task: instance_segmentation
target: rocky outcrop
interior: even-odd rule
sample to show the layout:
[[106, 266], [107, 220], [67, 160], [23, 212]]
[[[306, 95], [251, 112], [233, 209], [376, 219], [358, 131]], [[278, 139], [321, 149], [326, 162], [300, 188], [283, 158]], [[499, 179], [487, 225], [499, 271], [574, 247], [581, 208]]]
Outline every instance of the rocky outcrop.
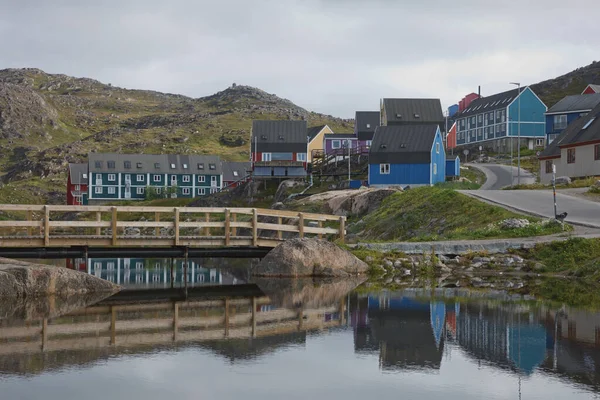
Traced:
[[252, 272], [253, 276], [272, 277], [341, 277], [356, 276], [366, 273], [369, 266], [349, 252], [330, 242], [324, 240], [304, 238], [297, 238], [286, 241], [270, 251], [267, 255]]
[[341, 190], [325, 192], [308, 197], [299, 202], [303, 205], [307, 205], [313, 203], [324, 203], [324, 207], [329, 212], [336, 215], [351, 215], [360, 216], [368, 213], [379, 207], [382, 201], [393, 194], [403, 189], [399, 188], [373, 189], [363, 188], [359, 190]]
[[63, 297], [77, 294], [98, 293], [116, 293], [120, 288], [112, 283], [84, 273], [64, 268], [40, 265], [13, 260], [0, 258], [0, 299], [16, 299], [37, 297], [53, 295]]

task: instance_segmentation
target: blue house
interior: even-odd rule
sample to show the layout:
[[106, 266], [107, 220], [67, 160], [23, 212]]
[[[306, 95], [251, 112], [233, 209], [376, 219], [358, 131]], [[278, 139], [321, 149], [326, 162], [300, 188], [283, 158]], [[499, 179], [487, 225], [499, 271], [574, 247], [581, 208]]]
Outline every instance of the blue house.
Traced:
[[460, 160], [459, 156], [455, 156], [457, 157], [453, 159], [452, 158], [448, 159], [446, 159], [446, 177], [452, 177], [452, 178], [461, 176], [460, 175]]
[[520, 125], [521, 146], [526, 146], [531, 149], [544, 146], [545, 138], [545, 119], [544, 114], [547, 110], [546, 106], [533, 91], [530, 87], [516, 89], [473, 100], [466, 109], [455, 115], [457, 126], [457, 147], [477, 147], [481, 146], [498, 151], [505, 151], [510, 148], [511, 140], [515, 149]]
[[567, 96], [558, 102], [545, 113], [546, 125], [547, 143], [550, 144], [564, 131], [567, 126], [580, 117], [584, 116], [600, 103], [600, 93], [594, 94], [587, 94]]
[[431, 185], [445, 181], [445, 172], [446, 164], [445, 151], [441, 134], [438, 124], [430, 124], [426, 125], [408, 125], [382, 126], [377, 128], [369, 155], [369, 186], [382, 187], [397, 185], [409, 185], [414, 186]]

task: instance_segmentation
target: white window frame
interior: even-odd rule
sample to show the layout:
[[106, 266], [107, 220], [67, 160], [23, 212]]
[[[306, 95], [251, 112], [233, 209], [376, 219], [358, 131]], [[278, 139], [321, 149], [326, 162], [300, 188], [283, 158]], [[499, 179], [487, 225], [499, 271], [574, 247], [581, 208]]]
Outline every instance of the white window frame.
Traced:
[[172, 169], [176, 169], [176, 164], [172, 163], [170, 165], [171, 170]]
[[161, 182], [161, 175], [159, 174], [154, 174], [153, 177], [153, 182]]
[[341, 140], [337, 139], [333, 139], [335, 140], [332, 140], [332, 149], [340, 149], [341, 147]]
[[210, 190], [210, 194], [213, 194], [217, 192], [218, 190], [219, 189], [215, 187], [211, 187]]
[[145, 188], [141, 187], [139, 187], [136, 189], [136, 193], [139, 195], [143, 195], [145, 192]]
[[94, 193], [97, 194], [103, 194], [103, 188], [98, 186], [96, 187], [95, 188]]
[[190, 181], [190, 176], [188, 175], [183, 175], [182, 178], [182, 182], [189, 183]]
[[188, 164], [183, 163], [185, 164], [183, 164], [183, 169], [188, 169]]
[[436, 175], [437, 173], [437, 163], [433, 163], [433, 174]]
[[370, 148], [372, 144], [372, 140], [368, 140], [366, 141], [366, 145], [369, 149]]
[[566, 129], [566, 128], [568, 124], [568, 119], [566, 114], [563, 114], [559, 115], [555, 115], [553, 119], [553, 128], [556, 129]]
[[116, 181], [116, 174], [108, 174], [108, 178], [107, 176], [108, 181], [112, 181], [110, 182]]
[[159, 187], [154, 190], [156, 190], [156, 194], [161, 194], [162, 192], [162, 188]]
[[107, 194], [116, 194], [116, 188], [113, 186], [109, 186], [107, 189]]
[[211, 176], [211, 187], [217, 187], [217, 176]]
[[84, 173], [83, 175], [82, 173], [82, 178], [85, 179], [89, 178], [88, 177], [86, 173]]
[[380, 164], [380, 174], [383, 175], [389, 175], [391, 170], [390, 164], [388, 163], [384, 163]]
[[74, 188], [74, 190], [79, 191], [80, 189], [80, 185], [75, 185]]
[[235, 177], [239, 177], [239, 175], [238, 171], [233, 171], [233, 176]]
[[145, 178], [146, 177], [142, 174], [137, 174], [136, 179], [139, 183], [140, 181], [143, 182]]
[[305, 153], [297, 153], [297, 161], [300, 162], [306, 162], [306, 158], [307, 154]]
[[262, 158], [261, 158], [263, 162], [268, 162], [272, 161], [272, 153], [262, 153]]
[[198, 195], [205, 195], [206, 193], [206, 189], [204, 188], [198, 188]]
[[190, 193], [190, 188], [189, 188], [185, 187], [187, 188], [182, 188], [182, 194], [185, 195], [189, 195]]
[[198, 182], [201, 183], [205, 183], [206, 181], [206, 176], [204, 175], [199, 175], [198, 178]]
[[371, 128], [371, 124], [366, 124], [366, 128], [369, 129]]
[[543, 146], [544, 144], [544, 139], [536, 139], [536, 146]]

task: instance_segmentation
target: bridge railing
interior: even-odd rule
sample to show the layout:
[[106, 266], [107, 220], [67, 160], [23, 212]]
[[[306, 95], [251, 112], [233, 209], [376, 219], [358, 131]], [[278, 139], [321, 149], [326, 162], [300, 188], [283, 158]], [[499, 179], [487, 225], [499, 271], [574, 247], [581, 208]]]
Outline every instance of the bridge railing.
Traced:
[[210, 208], [176, 207], [105, 206], [12, 205], [0, 205], [0, 246], [11, 247], [112, 246], [187, 246], [191, 247], [242, 246], [275, 247], [283, 240], [294, 237], [314, 237], [345, 240], [345, 217], [291, 211], [254, 208]]

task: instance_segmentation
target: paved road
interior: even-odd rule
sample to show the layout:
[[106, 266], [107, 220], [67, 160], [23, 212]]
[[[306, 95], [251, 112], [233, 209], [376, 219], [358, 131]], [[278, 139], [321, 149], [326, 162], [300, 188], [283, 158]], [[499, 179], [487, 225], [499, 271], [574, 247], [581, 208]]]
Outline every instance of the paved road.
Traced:
[[[554, 218], [554, 209], [553, 194], [551, 190], [480, 190], [476, 191], [462, 191], [471, 196], [509, 208], [523, 213], [550, 218]], [[600, 203], [564, 194], [557, 193], [557, 205], [559, 214], [566, 211], [568, 215], [565, 221], [574, 224], [596, 228], [600, 228]]]
[[[480, 190], [498, 190], [507, 186], [516, 185], [518, 180], [518, 168], [516, 167], [511, 168], [510, 166], [498, 164], [470, 164], [468, 165], [480, 170], [486, 174], [486, 181]], [[520, 180], [521, 184], [529, 184], [535, 182], [535, 177], [529, 172], [521, 168], [521, 178]]]

